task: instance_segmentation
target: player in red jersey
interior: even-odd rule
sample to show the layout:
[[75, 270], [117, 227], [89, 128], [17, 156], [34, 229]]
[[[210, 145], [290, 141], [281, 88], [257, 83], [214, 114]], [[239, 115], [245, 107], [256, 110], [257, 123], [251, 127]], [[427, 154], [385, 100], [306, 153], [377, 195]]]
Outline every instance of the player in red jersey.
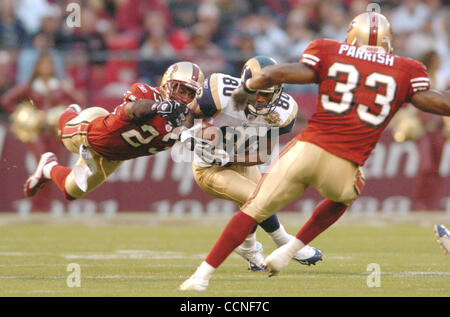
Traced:
[[260, 181], [252, 196], [241, 209], [230, 221], [206, 258], [191, 277], [179, 286], [180, 290], [205, 290], [212, 273], [245, 238], [256, 224], [266, 219], [284, 206], [301, 196], [308, 185], [313, 187], [326, 199], [316, 207], [310, 218], [291, 241], [272, 252], [264, 261], [270, 276], [276, 274], [288, 264], [293, 255], [339, 219], [348, 207], [359, 196], [364, 184], [364, 178], [360, 169], [378, 141], [382, 132], [398, 109], [407, 101], [424, 111], [440, 115], [450, 115], [450, 92], [429, 91], [429, 78], [423, 65], [414, 60], [393, 55], [391, 45], [392, 39], [389, 22], [384, 16], [375, 12], [366, 12], [356, 17], [351, 23], [345, 43], [322, 39], [311, 42], [301, 57], [300, 63], [271, 66], [263, 69], [253, 77], [244, 82], [232, 93], [236, 106], [243, 107], [255, 97], [255, 91], [283, 83], [296, 84], [318, 83], [319, 87], [317, 109], [302, 132], [286, 146], [269, 170]]
[[24, 187], [25, 196], [34, 196], [43, 185], [51, 179], [64, 194], [65, 198], [71, 200], [80, 198], [100, 185], [126, 160], [148, 155], [152, 155], [170, 148], [175, 142], [177, 138], [175, 131], [187, 119], [189, 111], [186, 105], [193, 100], [204, 79], [203, 73], [197, 65], [189, 62], [179, 62], [170, 66], [163, 76], [160, 88], [154, 88], [142, 83], [135, 83], [124, 95], [124, 102], [111, 113], [100, 107], [91, 107], [82, 111], [78, 105], [72, 105], [60, 116], [59, 127], [61, 139], [65, 147], [72, 152], [81, 155], [73, 168], [66, 167], [58, 164], [56, 157], [53, 153], [49, 152], [43, 154], [35, 171], [27, 180]]

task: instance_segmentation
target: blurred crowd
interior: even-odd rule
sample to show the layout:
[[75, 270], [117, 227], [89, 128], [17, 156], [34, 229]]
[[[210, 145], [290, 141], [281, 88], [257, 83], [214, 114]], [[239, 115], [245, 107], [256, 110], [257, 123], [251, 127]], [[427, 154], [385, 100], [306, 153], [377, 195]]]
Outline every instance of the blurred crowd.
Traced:
[[[19, 139], [28, 145], [37, 163], [41, 153], [48, 151], [57, 152], [62, 148], [56, 140], [54, 127], [61, 110], [69, 104], [76, 103], [82, 107], [99, 106], [111, 110], [120, 103], [124, 92], [137, 80], [158, 87], [162, 75], [169, 65], [179, 60], [187, 60], [198, 64], [206, 75], [216, 72], [224, 72], [238, 77], [242, 66], [251, 56], [264, 55], [273, 57], [280, 62], [296, 62], [310, 42], [317, 38], [329, 38], [344, 41], [350, 20], [366, 10], [369, 0], [91, 0], [0, 0], [0, 120], [11, 120], [13, 129]], [[419, 59], [427, 66], [433, 88], [444, 90], [450, 88], [450, 5], [448, 0], [392, 0], [381, 2], [382, 12], [391, 22], [394, 35], [394, 54]], [[444, 139], [442, 133], [443, 123], [441, 118], [420, 113], [417, 141], [421, 159], [414, 191], [416, 210], [438, 209], [441, 181], [438, 172]], [[315, 108], [315, 85], [287, 85], [286, 89], [300, 103], [299, 119], [305, 119]], [[42, 210], [49, 210], [43, 201]]]
[[[224, 72], [239, 76], [240, 68], [247, 59], [255, 55], [269, 55], [281, 62], [296, 61], [311, 40], [322, 37], [343, 41], [351, 18], [364, 11], [369, 1], [363, 0], [332, 0], [328, 1], [308, 0], [74, 0], [0, 0], [0, 95], [15, 85], [29, 84], [37, 77], [35, 66], [43, 53], [50, 58], [51, 77], [62, 82], [58, 85], [79, 93], [75, 98], [84, 105], [102, 104], [101, 98], [118, 98], [135, 80], [158, 86], [161, 74], [173, 61], [188, 60], [197, 63], [207, 75], [213, 72]], [[382, 13], [390, 19], [395, 37], [394, 45], [396, 54], [420, 59], [432, 51], [437, 54], [439, 85], [446, 87], [450, 73], [450, 13], [448, 1], [435, 0], [382, 1]], [[9, 106], [2, 103], [2, 112], [8, 112]], [[311, 89], [303, 88], [289, 87], [293, 89]]]

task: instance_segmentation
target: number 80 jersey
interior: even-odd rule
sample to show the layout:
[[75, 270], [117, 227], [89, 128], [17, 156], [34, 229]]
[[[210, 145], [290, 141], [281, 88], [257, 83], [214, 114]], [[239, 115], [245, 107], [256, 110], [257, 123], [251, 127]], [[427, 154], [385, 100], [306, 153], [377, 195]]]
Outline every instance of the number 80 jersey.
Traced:
[[[223, 143], [221, 144], [230, 154], [242, 153], [241, 150], [248, 153], [257, 151], [259, 147], [257, 140], [262, 137], [266, 137], [269, 130], [274, 129], [278, 129], [278, 135], [284, 134], [291, 131], [295, 123], [298, 110], [297, 102], [290, 95], [283, 93], [277, 102], [274, 111], [266, 115], [252, 115], [246, 110], [238, 110], [234, 108], [231, 96], [232, 92], [240, 85], [240, 78], [233, 77], [222, 73], [214, 73], [205, 80], [200, 90], [197, 94], [197, 102], [201, 111], [205, 117], [209, 118], [208, 122], [214, 126], [220, 128], [223, 134]], [[201, 167], [211, 166], [203, 161], [199, 157], [195, 156], [194, 162]], [[233, 143], [234, 153], [230, 153], [229, 141]]]
[[302, 141], [313, 143], [333, 154], [356, 163], [362, 166], [377, 143], [383, 131], [393, 116], [405, 102], [408, 102], [414, 93], [429, 89], [430, 83], [426, 70], [423, 64], [412, 59], [361, 48], [332, 40], [321, 39], [311, 42], [301, 57], [299, 62], [316, 70], [319, 87], [319, 92], [316, 111], [309, 120], [307, 126], [297, 138]]
[[217, 127], [222, 127], [226, 126], [233, 127], [251, 126], [256, 127], [270, 127], [279, 129], [280, 135], [286, 133], [290, 132], [295, 123], [296, 116], [298, 111], [298, 106], [294, 98], [283, 92], [273, 112], [267, 115], [260, 115], [256, 116], [251, 114], [247, 111], [236, 110], [233, 106], [231, 95], [233, 91], [240, 85], [240, 78], [233, 77], [222, 73], [215, 73], [205, 79], [196, 99], [198, 104], [205, 117], [212, 118], [211, 123]]

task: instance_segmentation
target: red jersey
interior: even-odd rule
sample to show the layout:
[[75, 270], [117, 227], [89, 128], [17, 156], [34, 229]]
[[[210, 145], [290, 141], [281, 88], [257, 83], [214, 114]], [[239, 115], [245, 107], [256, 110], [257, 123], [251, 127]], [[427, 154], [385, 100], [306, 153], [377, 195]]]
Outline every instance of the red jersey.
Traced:
[[371, 52], [348, 44], [326, 39], [314, 40], [303, 53], [300, 62], [314, 69], [318, 74], [319, 93], [316, 110], [308, 122], [306, 127], [297, 138], [302, 141], [313, 143], [333, 154], [361, 165], [363, 165], [378, 141], [383, 131], [393, 116], [405, 102], [408, 102], [413, 94], [418, 91], [428, 90], [430, 86], [430, 81], [424, 65], [415, 60], [390, 54]]
[[162, 96], [159, 89], [140, 83], [135, 83], [124, 95], [124, 101], [121, 105], [117, 106], [111, 114], [94, 119], [89, 125], [87, 137], [90, 145], [96, 152], [112, 160], [126, 160], [142, 156], [151, 155], [169, 148], [176, 142], [170, 137], [173, 127], [164, 119], [158, 115], [153, 116], [149, 119], [145, 120], [130, 119], [125, 112], [125, 106], [128, 101], [135, 101], [141, 99], [149, 99], [157, 101], [162, 101]]

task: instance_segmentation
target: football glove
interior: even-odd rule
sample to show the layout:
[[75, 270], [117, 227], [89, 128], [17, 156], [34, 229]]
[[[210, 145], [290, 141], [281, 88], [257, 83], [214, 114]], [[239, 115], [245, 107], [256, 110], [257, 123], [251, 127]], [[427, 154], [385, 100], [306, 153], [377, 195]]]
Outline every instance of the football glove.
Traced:
[[256, 91], [252, 90], [251, 90], [246, 86], [245, 82], [241, 82], [243, 83], [237, 88], [233, 91], [231, 97], [232, 97], [233, 105], [236, 110], [244, 110], [247, 106], [250, 103], [254, 103], [256, 100]]
[[231, 160], [229, 154], [225, 150], [219, 149], [214, 149], [214, 145], [211, 141], [202, 139], [194, 136], [204, 127], [200, 124], [188, 129], [181, 132], [179, 140], [188, 150], [193, 152], [204, 161], [209, 164], [214, 164], [222, 166], [225, 166], [229, 164]]
[[156, 114], [168, 121], [172, 126], [177, 127], [181, 125], [186, 118], [186, 116], [189, 112], [189, 108], [185, 105], [178, 102], [174, 100], [167, 100], [157, 103], [155, 103], [152, 107]]

